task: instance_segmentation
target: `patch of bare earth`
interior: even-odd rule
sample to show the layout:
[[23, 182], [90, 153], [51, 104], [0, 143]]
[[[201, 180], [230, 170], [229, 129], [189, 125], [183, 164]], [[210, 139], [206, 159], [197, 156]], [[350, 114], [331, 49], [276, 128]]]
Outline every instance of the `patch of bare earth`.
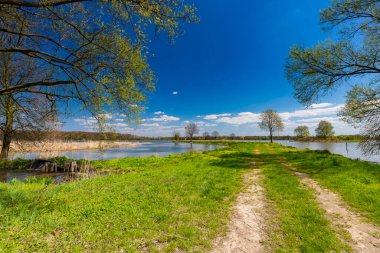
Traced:
[[264, 252], [265, 229], [264, 231], [265, 223], [265, 197], [263, 188], [259, 183], [263, 176], [260, 170], [255, 165], [257, 164], [253, 163], [254, 169], [250, 172], [245, 174], [244, 179], [247, 186], [244, 192], [240, 193], [234, 206], [233, 214], [229, 226], [227, 234], [216, 239], [212, 253], [249, 252]]
[[323, 188], [314, 180], [310, 178], [304, 173], [294, 172], [300, 179], [301, 183], [310, 188], [314, 189], [316, 193], [316, 198], [321, 207], [326, 211], [328, 219], [331, 221], [334, 227], [346, 230], [352, 239], [346, 243], [350, 244], [355, 252], [372, 253], [380, 253], [380, 229], [373, 225], [363, 221], [363, 217], [348, 209], [340, 196], [328, 190]]

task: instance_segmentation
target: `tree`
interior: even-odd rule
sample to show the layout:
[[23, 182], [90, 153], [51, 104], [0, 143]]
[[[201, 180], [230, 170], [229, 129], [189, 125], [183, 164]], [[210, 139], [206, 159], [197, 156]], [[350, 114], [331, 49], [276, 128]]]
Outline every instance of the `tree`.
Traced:
[[233, 140], [235, 139], [236, 135], [233, 133], [230, 134], [230, 139]]
[[209, 132], [204, 132], [202, 135], [205, 141], [206, 140], [210, 137], [210, 136]]
[[[55, 101], [48, 96], [40, 93], [32, 93], [36, 89], [31, 89], [30, 93], [8, 93], [0, 96], [0, 130], [2, 137], [2, 144], [0, 156], [1, 159], [7, 159], [11, 144], [17, 131], [20, 132], [29, 133], [31, 139], [36, 137], [38, 132], [46, 131], [55, 127], [57, 118], [58, 111]], [[29, 58], [24, 56], [6, 52], [0, 54], [0, 82], [3, 88], [13, 87], [26, 82], [32, 82], [37, 78], [49, 79], [49, 73], [40, 73], [39, 65]], [[16, 37], [3, 35], [0, 42], [3, 45], [18, 47], [22, 46], [24, 42], [22, 36]]]
[[346, 104], [340, 113], [340, 116], [347, 122], [351, 124], [356, 127], [361, 128], [362, 134], [365, 141], [361, 141], [360, 145], [363, 151], [368, 154], [375, 154], [379, 153], [380, 133], [380, 102], [380, 87], [374, 88], [374, 89], [356, 86], [348, 93], [347, 100]]
[[212, 137], [216, 140], [219, 136], [220, 135], [218, 131], [213, 131], [211, 135], [212, 135]]
[[306, 137], [310, 136], [309, 128], [306, 126], [297, 126], [299, 127], [295, 128], [294, 132], [297, 137]]
[[319, 125], [318, 126], [315, 131], [316, 131], [316, 136], [321, 138], [325, 138], [329, 137], [334, 136], [334, 134], [333, 127], [331, 123], [327, 121], [320, 121]]
[[[378, 0], [334, 0], [329, 7], [321, 12], [321, 22], [325, 29], [332, 30], [339, 36], [338, 42], [328, 41], [323, 42], [314, 47], [308, 48], [296, 46], [291, 50], [286, 68], [288, 80], [292, 83], [295, 90], [295, 97], [302, 103], [309, 105], [342, 84], [360, 80], [361, 84], [355, 87], [349, 92], [345, 108], [342, 113], [343, 120], [357, 127], [361, 127], [364, 135], [363, 147], [367, 147], [364, 151], [380, 151], [380, 131], [373, 124], [379, 122], [380, 114], [378, 109], [380, 105], [379, 95], [380, 53], [380, 8]], [[365, 105], [371, 99], [370, 106]], [[359, 103], [366, 108], [358, 107]]]
[[104, 127], [106, 119], [102, 116], [106, 112], [123, 113], [129, 120], [137, 119], [146, 94], [154, 89], [155, 77], [147, 62], [148, 55], [148, 35], [153, 23], [157, 32], [164, 31], [173, 39], [180, 31], [180, 23], [197, 22], [194, 6], [184, 4], [182, 0], [165, 0], [161, 1], [149, 0], [117, 0], [113, 1], [93, 0], [57, 0], [53, 1], [39, 0], [34, 1], [20, 0], [0, 1], [0, 54], [2, 58], [21, 59], [29, 64], [19, 69], [20, 73], [15, 74], [14, 79], [31, 71], [28, 66], [38, 67], [39, 75], [20, 79], [16, 82], [4, 82], [10, 75], [5, 76], [3, 67], [0, 86], [0, 96], [2, 101], [12, 100], [18, 103], [20, 96], [32, 100], [36, 97], [42, 97], [61, 109], [68, 104], [78, 104], [93, 115], [99, 121], [99, 127]]
[[191, 141], [193, 140], [193, 136], [198, 133], [199, 133], [199, 129], [197, 125], [195, 123], [192, 123], [188, 124], [185, 128], [186, 135]]
[[264, 130], [268, 130], [271, 143], [273, 143], [273, 135], [275, 131], [282, 131], [284, 127], [282, 120], [278, 113], [270, 109], [268, 109], [260, 114], [260, 120], [259, 127]]
[[173, 138], [175, 141], [179, 141], [180, 139], [180, 133], [177, 131], [173, 131]]

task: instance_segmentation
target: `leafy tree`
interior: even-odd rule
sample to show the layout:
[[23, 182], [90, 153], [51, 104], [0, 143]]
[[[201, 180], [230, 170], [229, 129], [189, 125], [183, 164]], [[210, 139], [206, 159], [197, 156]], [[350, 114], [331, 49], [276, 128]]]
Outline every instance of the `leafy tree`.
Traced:
[[[184, 4], [183, 0], [115, 0], [111, 1], [97, 0], [56, 0], [52, 1], [40, 0], [6, 0], [0, 2], [0, 57], [12, 59], [14, 66], [21, 59], [26, 62], [12, 78], [16, 79], [24, 74], [30, 76], [13, 82], [5, 82], [11, 76], [4, 74], [5, 66], [0, 72], [0, 96], [2, 101], [12, 100], [19, 103], [20, 97], [32, 101], [42, 97], [62, 110], [71, 104], [80, 105], [79, 109], [88, 110], [98, 121], [100, 127], [104, 127], [106, 119], [102, 116], [106, 112], [122, 113], [130, 120], [137, 119], [147, 93], [154, 90], [155, 77], [147, 61], [149, 56], [148, 45], [152, 27], [157, 32], [166, 32], [173, 40], [180, 32], [181, 23], [197, 22], [194, 6]], [[30, 69], [38, 69], [38, 75], [29, 75]], [[5, 121], [7, 110], [3, 110], [3, 124], [11, 125]]]
[[[50, 97], [40, 93], [33, 93], [34, 89], [29, 94], [21, 93], [8, 93], [0, 96], [0, 130], [2, 137], [2, 142], [0, 158], [8, 158], [11, 143], [14, 139], [16, 132], [26, 131], [34, 137], [38, 136], [37, 132], [45, 131], [54, 128], [58, 113], [57, 106], [54, 99], [50, 99]], [[21, 55], [6, 52], [0, 54], [0, 82], [4, 88], [12, 87], [25, 82], [31, 82], [37, 78], [49, 79], [49, 73], [40, 73], [39, 66], [29, 58]], [[3, 36], [2, 44], [18, 47], [23, 46], [23, 37], [15, 37]]]
[[306, 137], [310, 136], [309, 128], [306, 126], [297, 126], [299, 127], [295, 128], [294, 132], [297, 137]]
[[173, 139], [176, 141], [180, 140], [180, 133], [177, 131], [173, 131]]
[[204, 132], [202, 135], [205, 141], [206, 140], [210, 137], [210, 136], [209, 132]]
[[193, 137], [194, 135], [199, 133], [199, 129], [197, 125], [195, 123], [192, 123], [188, 124], [185, 128], [185, 132], [187, 137], [190, 138], [191, 142], [193, 139]]
[[331, 123], [327, 121], [320, 121], [320, 122], [318, 126], [315, 131], [316, 131], [316, 136], [321, 138], [325, 138], [334, 136], [334, 134], [333, 127]]
[[211, 135], [212, 135], [212, 137], [216, 140], [219, 136], [220, 135], [218, 131], [213, 131]]
[[270, 140], [272, 144], [273, 142], [273, 135], [275, 131], [282, 131], [284, 127], [282, 120], [278, 113], [270, 109], [268, 109], [260, 114], [260, 120], [259, 127], [264, 130], [268, 130], [269, 132]]
[[[348, 96], [346, 107], [342, 114], [344, 120], [362, 128], [365, 137], [363, 145], [367, 151], [380, 151], [379, 132], [374, 123], [379, 121], [380, 116], [379, 107], [380, 41], [380, 2], [376, 0], [333, 0], [330, 6], [321, 12], [321, 22], [326, 30], [335, 30], [339, 38], [337, 42], [327, 41], [320, 43], [316, 47], [306, 48], [297, 45], [291, 50], [286, 69], [288, 80], [293, 84], [295, 91], [295, 96], [301, 103], [310, 104], [326, 94], [343, 83], [360, 81], [362, 84], [355, 86]], [[371, 106], [365, 106], [372, 95]], [[364, 105], [366, 111], [363, 115], [363, 108], [354, 105]]]
[[362, 132], [365, 141], [360, 143], [362, 150], [366, 153], [371, 154], [375, 154], [379, 152], [380, 134], [380, 102], [380, 87], [371, 88], [365, 87], [356, 86], [347, 94], [347, 102], [340, 114], [345, 121], [348, 122], [356, 127], [362, 127]]

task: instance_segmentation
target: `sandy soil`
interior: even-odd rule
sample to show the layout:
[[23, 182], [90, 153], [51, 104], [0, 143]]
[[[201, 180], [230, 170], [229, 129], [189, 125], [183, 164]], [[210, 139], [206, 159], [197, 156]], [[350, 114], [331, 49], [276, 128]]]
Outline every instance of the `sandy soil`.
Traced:
[[75, 141], [71, 142], [57, 141], [52, 142], [37, 142], [39, 143], [30, 142], [14, 143], [11, 147], [11, 152], [44, 152], [59, 151], [82, 150], [94, 149], [105, 148], [130, 147], [134, 147], [142, 144], [137, 142], [117, 141], [93, 141], [79, 142]]
[[380, 253], [380, 229], [364, 221], [362, 217], [347, 208], [345, 203], [341, 200], [340, 196], [326, 189], [321, 188], [317, 182], [309, 177], [305, 174], [296, 172], [295, 174], [298, 176], [303, 184], [315, 190], [317, 201], [323, 209], [327, 211], [327, 216], [335, 227], [345, 229], [350, 235], [352, 239], [352, 242], [347, 242], [351, 245], [355, 252], [370, 253]]
[[210, 252], [215, 253], [224, 253], [247, 252], [264, 252], [265, 229], [265, 198], [264, 191], [259, 182], [263, 176], [260, 170], [256, 166], [253, 170], [245, 175], [245, 181], [248, 186], [244, 192], [240, 193], [234, 207], [233, 214], [230, 222], [228, 231], [226, 235], [217, 238], [214, 244], [214, 249]]

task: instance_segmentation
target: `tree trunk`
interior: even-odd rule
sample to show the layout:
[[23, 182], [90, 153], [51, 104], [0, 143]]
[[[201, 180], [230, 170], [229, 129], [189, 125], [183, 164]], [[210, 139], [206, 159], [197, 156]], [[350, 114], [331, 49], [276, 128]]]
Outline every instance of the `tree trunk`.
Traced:
[[12, 99], [10, 95], [7, 95], [5, 99], [5, 126], [3, 130], [2, 149], [1, 147], [0, 159], [7, 159], [9, 154], [10, 146], [12, 140], [13, 134], [13, 123], [14, 119]]
[[7, 159], [9, 154], [10, 146], [12, 139], [12, 130], [10, 130], [7, 128], [3, 133], [2, 146], [0, 156], [1, 159]]
[[273, 143], [273, 133], [271, 129], [270, 132], [270, 142]]

